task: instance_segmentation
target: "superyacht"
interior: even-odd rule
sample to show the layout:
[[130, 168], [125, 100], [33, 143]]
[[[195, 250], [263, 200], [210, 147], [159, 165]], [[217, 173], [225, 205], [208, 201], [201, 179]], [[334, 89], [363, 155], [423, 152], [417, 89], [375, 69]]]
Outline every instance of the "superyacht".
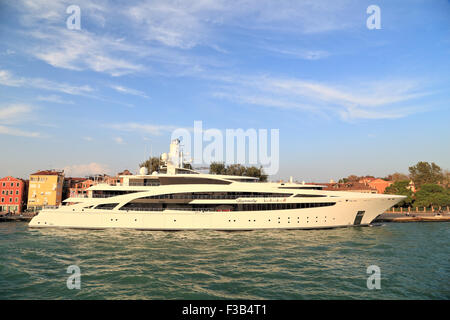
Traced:
[[89, 187], [87, 197], [72, 197], [63, 201], [69, 205], [63, 205], [58, 208], [45, 208], [29, 222], [29, 227], [38, 228], [73, 228], [90, 229], [123, 228], [142, 230], [198, 230], [203, 229], [232, 231], [237, 230], [274, 229], [314, 229], [370, 225], [378, 215], [405, 198], [401, 196], [323, 190], [324, 186], [308, 184], [263, 182], [253, 177], [206, 174], [190, 169], [184, 168], [184, 158], [180, 148], [180, 141], [176, 139], [171, 142], [169, 154], [162, 154], [160, 172], [147, 173], [146, 168], [141, 168], [138, 175], [122, 175], [116, 185], [100, 184]]

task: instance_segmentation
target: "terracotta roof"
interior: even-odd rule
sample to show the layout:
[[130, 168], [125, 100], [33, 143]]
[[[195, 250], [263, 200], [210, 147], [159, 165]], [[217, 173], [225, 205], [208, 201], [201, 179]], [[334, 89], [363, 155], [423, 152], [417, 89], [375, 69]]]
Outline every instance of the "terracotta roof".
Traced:
[[18, 178], [16, 178], [11, 176], [7, 176], [5, 177], [0, 179], [0, 181], [4, 180], [8, 181], [7, 177], [8, 178], [10, 178], [9, 181], [20, 181], [25, 182], [25, 180]]
[[348, 182], [346, 183], [337, 183], [331, 184], [327, 183], [326, 185], [329, 186], [323, 190], [377, 190], [363, 183], [355, 182]]
[[43, 171], [39, 171], [35, 173], [30, 174], [32, 175], [63, 175], [64, 173], [64, 171], [57, 171], [49, 170], [45, 170]]

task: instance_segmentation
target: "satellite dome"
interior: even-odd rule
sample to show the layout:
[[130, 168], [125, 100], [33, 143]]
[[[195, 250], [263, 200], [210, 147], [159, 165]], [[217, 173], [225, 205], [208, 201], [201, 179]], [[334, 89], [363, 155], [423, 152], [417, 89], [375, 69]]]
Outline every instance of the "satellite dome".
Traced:
[[167, 161], [168, 157], [167, 153], [163, 153], [161, 156], [161, 158], [163, 161]]
[[145, 167], [141, 167], [140, 170], [140, 175], [147, 175], [148, 173], [148, 169]]

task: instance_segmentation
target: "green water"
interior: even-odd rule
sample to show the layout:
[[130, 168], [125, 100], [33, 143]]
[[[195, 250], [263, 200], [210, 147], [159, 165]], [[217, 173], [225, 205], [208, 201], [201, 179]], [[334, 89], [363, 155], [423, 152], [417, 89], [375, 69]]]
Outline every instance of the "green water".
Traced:
[[[375, 227], [342, 228], [329, 230], [226, 232], [205, 231], [185, 232], [151, 232], [128, 230], [102, 230], [96, 231], [48, 229], [40, 230], [28, 229], [26, 223], [0, 223], [0, 299], [450, 299], [450, 223], [421, 223], [387, 224]], [[375, 264], [381, 269], [381, 289], [368, 290], [366, 268]], [[69, 265], [77, 265], [81, 270], [81, 290], [69, 290], [66, 285]]]

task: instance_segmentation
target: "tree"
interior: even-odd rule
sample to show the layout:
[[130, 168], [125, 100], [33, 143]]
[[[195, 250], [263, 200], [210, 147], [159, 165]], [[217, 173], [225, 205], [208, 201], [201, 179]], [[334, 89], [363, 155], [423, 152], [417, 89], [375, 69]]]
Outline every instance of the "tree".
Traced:
[[384, 180], [388, 181], [392, 181], [395, 182], [409, 180], [409, 176], [405, 174], [396, 172], [396, 173], [391, 174], [384, 178]]
[[443, 176], [441, 168], [433, 162], [434, 163], [423, 162], [419, 162], [414, 166], [409, 167], [410, 176], [413, 181], [419, 189], [421, 185], [428, 184], [435, 184], [443, 181]]
[[447, 189], [448, 188], [450, 187], [450, 172], [449, 170], [445, 170], [443, 175], [444, 175], [443, 183]]
[[214, 174], [241, 176], [257, 177], [262, 182], [267, 181], [268, 176], [264, 172], [263, 167], [258, 168], [254, 166], [246, 167], [240, 164], [233, 164], [226, 167], [224, 163], [212, 162], [209, 169], [209, 173]]
[[402, 195], [407, 196], [407, 198], [396, 205], [401, 206], [411, 206], [411, 205], [413, 201], [413, 191], [408, 188], [409, 186], [409, 180], [402, 180], [404, 181], [399, 181], [395, 182], [391, 185], [386, 188], [384, 193], [387, 194]]
[[212, 174], [226, 174], [226, 168], [224, 163], [217, 162], [213, 162], [210, 164], [209, 173]]
[[244, 175], [246, 171], [246, 167], [240, 164], [233, 164], [226, 167], [226, 174], [229, 175], [242, 176]]
[[149, 174], [151, 174], [155, 171], [157, 171], [158, 173], [159, 169], [160, 159], [157, 157], [152, 157], [140, 164], [139, 165], [140, 169], [142, 167], [146, 167], [147, 169]]
[[416, 192], [416, 197], [415, 206], [421, 207], [438, 206], [450, 206], [450, 190], [438, 185], [434, 184], [424, 184], [419, 191]]
[[361, 178], [355, 175], [349, 175], [347, 178], [349, 182], [358, 182], [360, 179]]
[[268, 177], [264, 172], [263, 168], [262, 167], [258, 168], [254, 166], [250, 166], [252, 167], [247, 167], [244, 175], [247, 176], [251, 177], [255, 177], [259, 178], [259, 181], [262, 182], [266, 182]]

